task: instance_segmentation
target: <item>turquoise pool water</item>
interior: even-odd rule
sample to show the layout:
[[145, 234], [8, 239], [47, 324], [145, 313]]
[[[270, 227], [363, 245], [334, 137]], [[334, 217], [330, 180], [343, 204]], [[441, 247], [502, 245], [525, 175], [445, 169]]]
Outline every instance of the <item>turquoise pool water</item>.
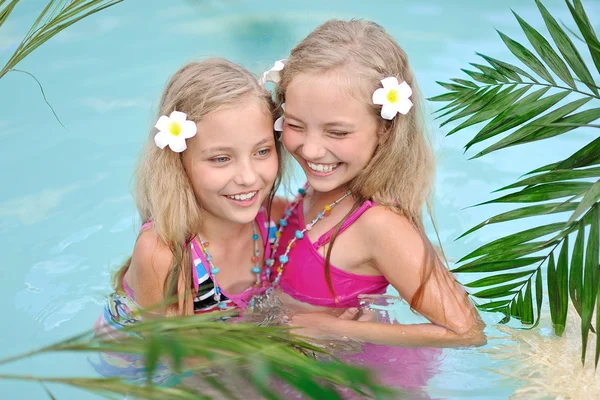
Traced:
[[[53, 107], [68, 130], [62, 129], [44, 102], [36, 83], [25, 74], [11, 73], [0, 80], [0, 238], [2, 257], [0, 358], [26, 351], [90, 328], [100, 312], [103, 296], [109, 292], [109, 274], [131, 251], [138, 227], [131, 195], [132, 173], [139, 149], [154, 118], [153, 108], [169, 75], [188, 60], [221, 55], [242, 64], [258, 74], [283, 57], [308, 32], [328, 18], [366, 18], [380, 23], [396, 38], [408, 54], [426, 97], [442, 93], [435, 81], [457, 77], [468, 62], [478, 62], [475, 50], [500, 59], [510, 58], [494, 28], [520, 39], [524, 38], [509, 8], [539, 28], [542, 24], [533, 1], [514, 0], [400, 1], [318, 1], [288, 2], [237, 0], [188, 1], [128, 0], [62, 32], [17, 67], [32, 73], [40, 80]], [[503, 208], [499, 206], [464, 208], [491, 198], [490, 192], [515, 180], [522, 173], [571, 154], [592, 137], [585, 130], [562, 136], [551, 142], [509, 149], [478, 160], [467, 161], [477, 148], [464, 155], [462, 147], [476, 131], [445, 137], [448, 127], [440, 129], [431, 122], [438, 159], [435, 211], [443, 245], [450, 258], [455, 260], [488, 240], [518, 228], [527, 229], [529, 221], [488, 229], [463, 240], [453, 241], [464, 231]], [[505, 399], [521, 384], [487, 370], [503, 367], [480, 350], [445, 350], [424, 390], [433, 398], [464, 399]], [[4, 372], [56, 375], [89, 375], [93, 373], [84, 356], [31, 359], [0, 369]], [[44, 1], [23, 0], [0, 32], [0, 61], [3, 65], [41, 9]], [[46, 396], [39, 385], [0, 381], [0, 391], [5, 399], [40, 399]], [[50, 386], [58, 398], [86, 399], [94, 396], [66, 388]], [[569, 20], [564, 1], [547, 0], [543, 2], [559, 19]], [[588, 14], [598, 23], [600, 1], [584, 1]], [[500, 319], [498, 315], [485, 314], [489, 335], [500, 335], [492, 325]], [[500, 341], [493, 338], [485, 349], [493, 349]], [[398, 309], [399, 319], [410, 317], [407, 311]]]

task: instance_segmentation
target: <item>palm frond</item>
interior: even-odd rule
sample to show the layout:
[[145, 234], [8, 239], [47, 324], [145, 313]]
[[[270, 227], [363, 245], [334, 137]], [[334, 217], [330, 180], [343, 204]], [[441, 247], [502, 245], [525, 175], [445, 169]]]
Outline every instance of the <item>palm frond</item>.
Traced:
[[[89, 16], [122, 2], [124, 0], [72, 0], [68, 1], [60, 0], [51, 0], [40, 14], [24, 38], [6, 64], [0, 71], [0, 78], [1, 78], [32, 52], [37, 48], [68, 27]], [[18, 2], [18, 0], [13, 0], [7, 5], [3, 9], [0, 3], [0, 26], [4, 23], [12, 10]]]
[[0, 361], [0, 365], [35, 355], [62, 352], [76, 352], [144, 355], [146, 368], [146, 384], [140, 385], [118, 377], [92, 378], [67, 378], [0, 375], [4, 379], [22, 379], [48, 383], [59, 383], [103, 394], [129, 395], [160, 399], [196, 399], [199, 393], [183, 387], [170, 388], [154, 386], [152, 378], [158, 366], [167, 363], [174, 374], [193, 372], [205, 386], [219, 393], [228, 392], [236, 398], [230, 379], [236, 378], [242, 382], [250, 382], [257, 392], [274, 399], [284, 398], [273, 383], [277, 380], [311, 399], [340, 398], [339, 388], [348, 388], [362, 396], [378, 398], [388, 398], [399, 394], [375, 383], [369, 371], [355, 366], [344, 365], [318, 346], [307, 342], [284, 327], [260, 327], [245, 323], [230, 324], [213, 320], [217, 317], [229, 315], [224, 312], [220, 315], [192, 316], [150, 320], [128, 325], [121, 329], [118, 341], [106, 334], [98, 334], [90, 331], [28, 353]]
[[5, 0], [1, 0], [3, 1], [0, 1], [0, 27], [4, 24], [15, 7], [19, 0], [11, 0], [7, 5]]
[[[598, 220], [600, 205], [600, 138], [597, 137], [572, 155], [524, 174], [519, 181], [495, 191], [517, 190], [480, 204], [503, 203], [508, 204], [529, 203], [526, 207], [517, 208], [489, 218], [464, 233], [463, 237], [491, 224], [552, 214], [566, 215], [561, 221], [510, 234], [483, 245], [463, 257], [453, 271], [457, 273], [482, 273], [486, 275], [465, 284], [472, 296], [485, 301], [477, 306], [484, 311], [501, 312], [505, 315], [501, 322], [505, 323], [514, 317], [530, 328], [539, 322], [543, 293], [548, 294], [552, 324], [557, 335], [563, 335], [570, 299], [582, 320], [583, 363], [589, 332], [594, 330], [592, 319], [595, 307], [600, 310], [598, 298], [599, 265]], [[468, 78], [450, 79], [455, 83], [437, 82], [447, 91], [429, 100], [450, 103], [438, 111], [442, 126], [449, 123], [457, 124], [446, 135], [452, 135], [478, 123], [485, 123], [465, 146], [465, 150], [487, 143], [471, 158], [477, 158], [510, 147], [553, 138], [582, 127], [599, 127], [592, 122], [600, 120], [599, 91], [590, 68], [569, 36], [571, 29], [563, 28], [539, 0], [535, 1], [549, 34], [545, 35], [519, 16], [518, 12], [513, 13], [528, 42], [527, 46], [500, 32], [500, 38], [523, 67], [476, 52], [488, 65], [470, 63], [477, 71], [463, 69]], [[572, 18], [598, 72], [600, 72], [600, 43], [580, 0], [565, 0]], [[547, 273], [547, 288], [543, 287], [542, 273]], [[595, 364], [600, 357], [600, 345], [597, 344]], [[576, 240], [573, 248], [568, 247], [570, 238]], [[600, 316], [594, 324], [600, 325]]]

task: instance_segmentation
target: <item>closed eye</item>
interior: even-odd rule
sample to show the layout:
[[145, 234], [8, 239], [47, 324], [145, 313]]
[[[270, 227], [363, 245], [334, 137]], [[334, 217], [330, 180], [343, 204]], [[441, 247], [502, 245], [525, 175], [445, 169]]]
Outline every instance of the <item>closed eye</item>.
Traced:
[[350, 133], [349, 132], [335, 131], [330, 131], [329, 134], [335, 137], [341, 138], [346, 136]]
[[295, 130], [302, 130], [304, 129], [300, 126], [295, 124], [290, 123], [286, 121], [285, 124], [286, 125], [292, 129]]

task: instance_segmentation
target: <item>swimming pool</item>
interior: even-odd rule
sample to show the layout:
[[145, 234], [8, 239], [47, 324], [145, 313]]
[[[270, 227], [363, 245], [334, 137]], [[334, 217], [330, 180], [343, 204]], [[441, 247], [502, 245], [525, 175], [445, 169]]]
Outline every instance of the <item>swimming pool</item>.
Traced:
[[[131, 251], [138, 227], [131, 192], [131, 178], [137, 154], [154, 118], [153, 108], [169, 75], [187, 60], [220, 55], [243, 64], [257, 74], [271, 66], [274, 60], [284, 58], [294, 44], [327, 18], [371, 18], [386, 28], [407, 52], [426, 97], [442, 93], [435, 81], [459, 76], [459, 69], [476, 60], [475, 50], [503, 60], [509, 55], [493, 27], [519, 39], [524, 37], [509, 9], [514, 8], [522, 17], [537, 27], [541, 20], [533, 1], [509, 0], [486, 2], [471, 0], [445, 1], [350, 2], [341, 0], [293, 2], [234, 0], [126, 1], [64, 31], [25, 60], [18, 68], [31, 72], [41, 81], [49, 100], [68, 130], [61, 128], [44, 102], [36, 83], [24, 74], [12, 73], [0, 80], [0, 125], [2, 182], [0, 200], [0, 240], [3, 256], [0, 295], [4, 309], [0, 341], [0, 358], [70, 336], [90, 327], [100, 312], [103, 296], [109, 292], [109, 274]], [[487, 240], [508, 233], [509, 227], [527, 228], [528, 220], [482, 230], [476, 235], [454, 242], [457, 236], [500, 209], [501, 205], [463, 209], [489, 199], [491, 191], [514, 181], [522, 173], [563, 157], [578, 149], [590, 137], [582, 132], [565, 135], [546, 143], [508, 149], [470, 162], [461, 149], [468, 139], [462, 134], [445, 137], [450, 127], [439, 128], [431, 122], [438, 159], [435, 204], [436, 219], [445, 250], [451, 259], [457, 259]], [[487, 370], [503, 368], [504, 361], [494, 360], [482, 350], [445, 350], [424, 390], [433, 398], [468, 399], [504, 399], [523, 383]], [[42, 2], [22, 1], [0, 31], [0, 62], [6, 61], [42, 7]], [[93, 373], [84, 356], [67, 356], [26, 360], [10, 367], [13, 373], [88, 375]], [[37, 399], [46, 396], [41, 386], [1, 381], [0, 390], [9, 399]], [[497, 315], [483, 314], [492, 338], [484, 350], [491, 350], [503, 343], [502, 334], [491, 326], [501, 318]], [[543, 3], [560, 19], [566, 19], [568, 11], [561, 0], [547, 0]], [[58, 398], [89, 398], [93, 396], [65, 388], [52, 388]], [[584, 2], [589, 16], [600, 15], [599, 1]], [[411, 317], [405, 310], [398, 310], [399, 319]]]

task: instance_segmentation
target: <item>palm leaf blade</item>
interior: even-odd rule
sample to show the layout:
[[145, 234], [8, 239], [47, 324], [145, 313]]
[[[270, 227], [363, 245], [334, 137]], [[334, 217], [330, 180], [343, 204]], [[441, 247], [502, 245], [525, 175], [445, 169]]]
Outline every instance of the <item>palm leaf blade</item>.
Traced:
[[479, 53], [475, 53], [483, 58], [498, 71], [507, 77], [507, 78], [512, 79], [517, 82], [522, 82], [520, 75], [528, 78], [534, 82], [538, 82], [535, 78], [526, 72], [519, 68], [515, 66], [493, 58]]
[[484, 221], [470, 229], [457, 238], [457, 240], [480, 229], [485, 226], [492, 224], [535, 216], [575, 210], [578, 204], [574, 202], [568, 203], [563, 203], [557, 202], [555, 203], [551, 203], [529, 206], [509, 211], [490, 218]]
[[475, 80], [482, 83], [489, 84], [493, 84], [491, 85], [497, 84], [497, 81], [489, 76], [482, 73], [465, 69], [461, 69], [461, 70]]
[[[473, 98], [470, 103], [465, 109], [443, 122], [440, 127], [445, 125], [450, 122], [475, 113], [483, 109], [494, 99], [496, 94], [502, 89], [498, 86], [488, 90], [482, 90], [478, 92]], [[467, 127], [477, 122], [467, 124], [468, 120], [459, 126]], [[447, 134], [448, 136], [454, 133], [457, 129], [455, 128]]]
[[554, 85], [556, 84], [553, 78], [541, 62], [537, 58], [534, 54], [522, 45], [501, 32], [497, 31], [509, 50], [522, 62], [543, 79]]
[[[122, 2], [123, 0], [80, 0], [72, 1], [65, 6], [62, 1], [50, 1], [44, 9], [39, 15], [28, 33], [7, 62], [0, 72], [0, 78], [13, 68], [32, 52], [57, 34], [68, 27], [89, 16]], [[45, 23], [41, 24], [44, 19], [47, 19]]]
[[587, 348], [588, 336], [591, 326], [591, 321], [594, 309], [598, 287], [598, 267], [599, 263], [598, 254], [598, 242], [599, 238], [598, 231], [598, 216], [597, 207], [593, 207], [590, 214], [592, 219], [591, 227], [587, 242], [584, 266], [584, 278], [582, 290], [581, 304], [582, 308], [581, 318], [582, 334], [582, 363], [585, 363], [585, 356]]
[[475, 144], [499, 134], [530, 120], [554, 105], [566, 97], [569, 93], [568, 91], [560, 92], [538, 100], [540, 96], [549, 89], [545, 88], [532, 93], [516, 103], [500, 114], [484, 127], [465, 147], [467, 149]]
[[537, 319], [535, 325], [536, 326], [538, 325], [541, 318], [542, 302], [543, 293], [542, 282], [542, 272], [539, 268], [536, 274], [536, 280], [535, 284], [536, 294], [537, 315]]
[[482, 304], [477, 305], [478, 308], [484, 310], [496, 309], [499, 308], [504, 307], [509, 304], [511, 300], [501, 300], [497, 301], [493, 301], [488, 303]]
[[566, 65], [556, 53], [550, 44], [541, 34], [525, 21], [515, 12], [513, 11], [514, 14], [530, 42], [538, 54], [542, 59], [558, 77], [570, 86], [571, 88], [576, 89], [575, 83]]
[[583, 284], [583, 265], [584, 243], [584, 227], [583, 223], [579, 223], [579, 228], [572, 254], [571, 265], [569, 273], [569, 295], [578, 313], [581, 315], [581, 307]]
[[568, 236], [566, 236], [563, 242], [558, 261], [556, 272], [556, 287], [554, 292], [549, 292], [549, 296], [558, 298], [558, 310], [557, 321], [555, 327], [555, 331], [560, 337], [566, 326], [566, 321], [568, 309], [568, 301], [569, 297], [568, 282], [569, 275], [568, 270], [568, 253], [569, 249], [568, 244]]
[[578, 0], [574, 0], [574, 6], [567, 1], [566, 2], [571, 14], [579, 29], [587, 45], [593, 61], [598, 72], [600, 72], [600, 42], [596, 36], [580, 1]]
[[483, 65], [475, 63], [471, 63], [469, 64], [477, 68], [486, 76], [496, 81], [496, 82], [500, 82], [509, 83], [509, 79], [504, 75], [496, 70], [496, 69]]
[[528, 281], [526, 280], [524, 281], [520, 281], [484, 290], [470, 294], [474, 297], [485, 299], [488, 298], [494, 298], [507, 296], [511, 295], [511, 290], [523, 285]]
[[496, 192], [519, 187], [533, 185], [542, 183], [546, 183], [585, 178], [600, 177], [600, 168], [587, 168], [589, 169], [575, 170], [570, 169], [562, 170], [555, 170], [521, 180], [513, 184], [508, 185], [494, 191]]
[[518, 268], [531, 265], [543, 261], [545, 257], [529, 257], [507, 260], [502, 257], [503, 261], [495, 260], [478, 260], [456, 268], [452, 270], [453, 273], [476, 272], [494, 272]]
[[461, 85], [473, 88], [474, 89], [479, 89], [479, 86], [470, 81], [461, 79], [459, 78], [452, 78], [451, 81], [455, 82]]
[[510, 282], [510, 281], [526, 276], [531, 276], [536, 270], [535, 268], [534, 270], [530, 270], [519, 272], [504, 274], [499, 274], [489, 277], [482, 278], [478, 280], [465, 284], [465, 286], [472, 288], [476, 288], [496, 285], [500, 283]]
[[[521, 88], [512, 92], [511, 91], [514, 86], [510, 86], [500, 93], [496, 93], [490, 91], [491, 95], [495, 98], [493, 102], [488, 102], [479, 109], [475, 111], [474, 115], [466, 121], [458, 126], [448, 133], [448, 136], [464, 128], [487, 120], [496, 116], [520, 98], [530, 87]], [[448, 123], [463, 116], [461, 112], [445, 121], [444, 124]]]
[[[555, 126], [550, 128], [541, 125], [551, 124], [555, 121], [562, 121], [562, 118], [576, 110], [591, 100], [591, 98], [583, 98], [569, 103], [556, 109], [521, 127], [519, 129], [478, 153], [475, 157], [477, 158], [494, 151], [513, 146], [547, 138], [561, 134], [573, 129], [575, 127], [563, 127], [559, 128]], [[583, 115], [577, 116], [570, 116], [574, 119], [581, 120], [593, 120], [600, 118], [600, 114], [596, 116], [597, 111], [585, 110]]]
[[578, 151], [566, 159], [562, 161], [556, 165], [556, 169], [562, 169], [577, 168], [600, 164], [600, 137], [598, 137]]
[[516, 245], [538, 238], [563, 229], [564, 225], [563, 223], [555, 223], [529, 229], [497, 239], [487, 244], [482, 246], [460, 259], [458, 263], [472, 258], [491, 253], [495, 253], [505, 249], [509, 249]]
[[544, 20], [549, 32], [562, 55], [573, 71], [585, 85], [597, 95], [598, 95], [598, 89], [594, 86], [594, 81], [579, 52], [571, 40], [553, 17], [539, 0], [535, 0]]
[[523, 308], [523, 313], [522, 322], [525, 324], [533, 324], [534, 322], [533, 300], [532, 293], [531, 280], [528, 280], [524, 297]]
[[[12, 12], [19, 0], [13, 0], [9, 3], [6, 6], [0, 10], [0, 27], [4, 24], [8, 17]], [[1, 2], [0, 4], [1, 8], [3, 4]]]
[[566, 224], [568, 226], [581, 215], [600, 199], [600, 180], [598, 180], [590, 187], [577, 208], [573, 213], [569, 219]]
[[506, 202], [511, 203], [522, 203], [544, 201], [582, 194], [592, 186], [592, 183], [588, 182], [558, 182], [554, 183], [542, 184], [523, 189], [518, 192], [510, 194], [480, 204], [502, 203]]

